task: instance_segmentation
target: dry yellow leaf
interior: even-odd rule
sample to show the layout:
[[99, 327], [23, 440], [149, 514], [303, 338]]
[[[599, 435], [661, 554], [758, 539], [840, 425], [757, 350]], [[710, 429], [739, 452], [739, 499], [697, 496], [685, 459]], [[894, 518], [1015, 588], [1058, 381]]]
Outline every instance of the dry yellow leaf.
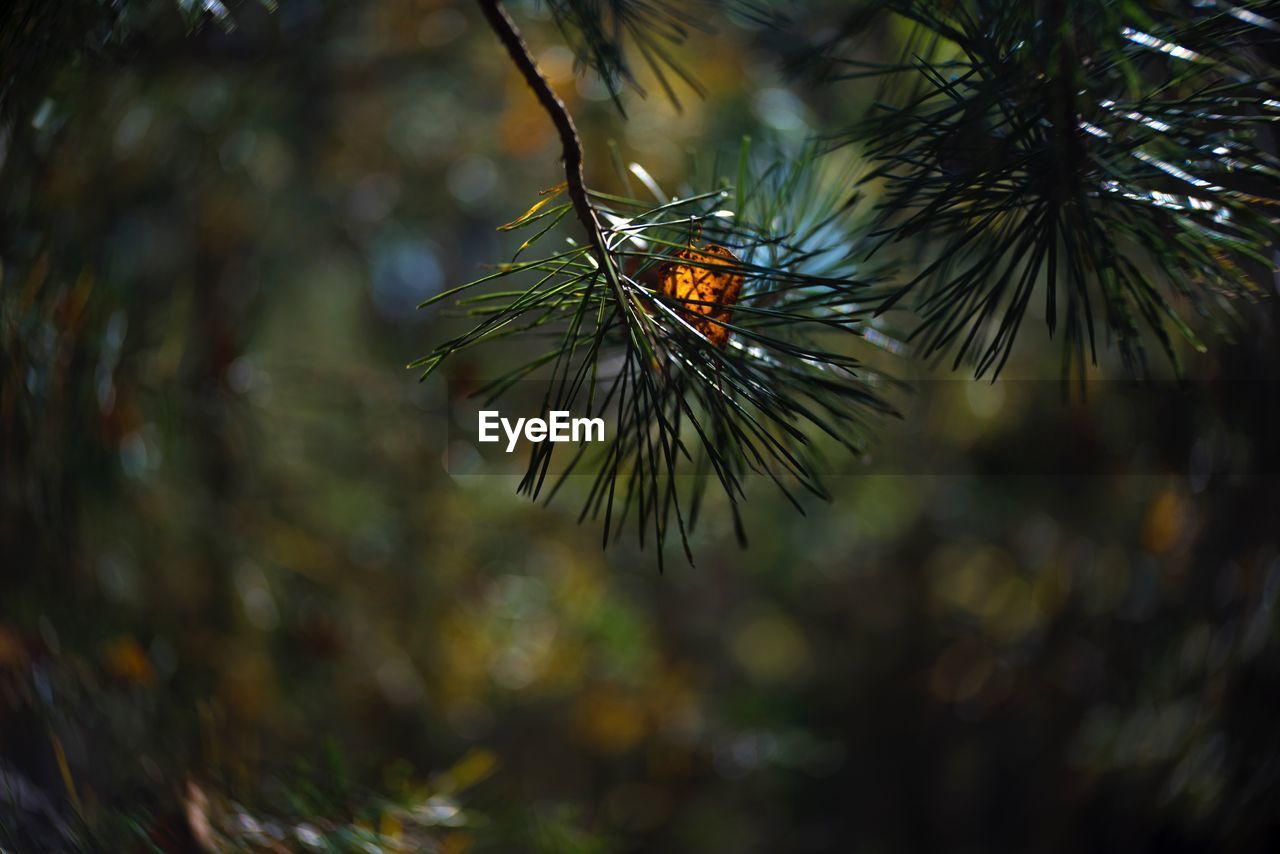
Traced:
[[717, 347], [723, 346], [728, 340], [729, 330], [721, 324], [728, 322], [732, 313], [732, 307], [738, 300], [744, 278], [738, 267], [740, 262], [730, 250], [718, 245], [708, 243], [700, 251], [691, 246], [676, 253], [677, 261], [669, 262], [662, 267], [659, 276], [662, 294], [684, 303], [682, 312], [691, 325]]

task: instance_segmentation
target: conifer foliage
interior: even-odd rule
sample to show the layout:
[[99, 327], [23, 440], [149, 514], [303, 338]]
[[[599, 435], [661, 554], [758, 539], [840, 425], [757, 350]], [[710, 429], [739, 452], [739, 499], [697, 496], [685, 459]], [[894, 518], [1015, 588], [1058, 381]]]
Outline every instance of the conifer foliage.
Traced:
[[882, 3], [876, 11], [893, 13], [915, 25], [913, 39], [893, 64], [835, 59], [847, 74], [881, 76], [885, 96], [853, 135], [878, 165], [867, 178], [885, 182], [878, 234], [882, 241], [940, 237], [935, 260], [885, 298], [882, 309], [910, 299], [925, 354], [953, 350], [955, 365], [972, 358], [980, 375], [1003, 367], [1039, 284], [1048, 331], [1064, 335], [1064, 370], [1096, 361], [1101, 327], [1115, 339], [1124, 356], [1142, 370], [1144, 333], [1175, 361], [1177, 335], [1204, 349], [1182, 316], [1187, 311], [1220, 319], [1259, 293], [1276, 233], [1278, 160], [1266, 147], [1280, 112], [1267, 52], [1279, 34], [1273, 21], [1245, 7], [1218, 3], [1143, 4], [1090, 0], [1046, 2]]
[[[1063, 340], [1063, 376], [1084, 375], [1111, 341], [1134, 371], [1146, 372], [1149, 339], [1178, 366], [1179, 338], [1202, 351], [1190, 314], [1224, 327], [1236, 310], [1266, 293], [1280, 209], [1272, 131], [1280, 113], [1271, 58], [1280, 30], [1269, 4], [1208, 2], [1131, 3], [1124, 0], [1040, 0], [1036, 2], [884, 0], [856, 4], [826, 41], [804, 59], [831, 86], [853, 78], [877, 77], [879, 96], [865, 120], [847, 129], [829, 128], [800, 157], [768, 159], [745, 143], [737, 163], [669, 195], [638, 165], [618, 169], [620, 188], [640, 180], [645, 198], [590, 189], [583, 180], [583, 147], [572, 118], [539, 69], [510, 14], [495, 0], [479, 5], [561, 136], [566, 181], [506, 228], [531, 231], [514, 259], [483, 278], [449, 292], [480, 319], [471, 330], [440, 344], [419, 363], [426, 377], [456, 351], [516, 334], [551, 338], [551, 348], [485, 388], [494, 397], [525, 376], [549, 376], [545, 406], [612, 413], [617, 430], [600, 458], [583, 465], [584, 447], [567, 468], [595, 473], [581, 515], [602, 520], [605, 543], [631, 519], [661, 547], [674, 531], [686, 545], [710, 474], [728, 495], [735, 521], [747, 474], [767, 475], [798, 507], [797, 491], [823, 495], [814, 441], [824, 434], [857, 455], [872, 422], [894, 411], [882, 393], [891, 383], [859, 357], [868, 343], [901, 349], [877, 327], [887, 317], [908, 328], [916, 351], [994, 378], [1006, 364], [1035, 300], [1050, 334]], [[679, 51], [717, 16], [785, 28], [788, 9], [760, 4], [707, 4], [694, 12], [659, 0], [554, 0], [547, 5], [584, 70], [604, 80], [624, 120], [622, 83], [639, 88], [637, 68], [644, 65], [678, 106], [673, 76], [701, 90], [679, 62]], [[542, 495], [553, 446], [535, 446], [520, 491]], [[830, 149], [850, 145], [871, 165], [860, 174], [833, 175]], [[886, 56], [865, 37], [906, 31], [899, 56]], [[522, 284], [499, 292], [472, 289], [514, 278]], [[682, 474], [700, 475], [683, 498], [676, 487]]]

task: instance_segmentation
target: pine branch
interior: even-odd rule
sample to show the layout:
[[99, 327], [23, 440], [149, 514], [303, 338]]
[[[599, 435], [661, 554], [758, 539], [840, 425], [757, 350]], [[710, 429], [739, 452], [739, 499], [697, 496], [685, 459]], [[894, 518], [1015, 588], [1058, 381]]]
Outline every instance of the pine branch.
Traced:
[[1096, 318], [1137, 373], [1147, 372], [1144, 339], [1151, 337], [1179, 371], [1177, 339], [1204, 349], [1183, 315], [1188, 308], [1210, 321], [1230, 321], [1241, 304], [1263, 296], [1259, 284], [1275, 265], [1265, 256], [1280, 234], [1274, 215], [1280, 162], [1259, 143], [1280, 120], [1274, 93], [1279, 80], [1257, 52], [1276, 30], [1275, 22], [1201, 6], [1143, 9], [1096, 0], [1051, 0], [1043, 5], [969, 2], [938, 4], [910, 0], [872, 0], [859, 11], [891, 11], [915, 25], [895, 63], [847, 59], [848, 78], [880, 77], [876, 109], [852, 134], [878, 166], [869, 176], [882, 184], [877, 235], [887, 245], [909, 240], [935, 250], [918, 275], [888, 292], [879, 308], [911, 307], [921, 320], [915, 334], [926, 356], [955, 355], [953, 366], [971, 360], [978, 375], [997, 374], [1011, 355], [1017, 333], [1038, 293], [1049, 334], [1064, 329], [1064, 372], [1084, 374], [1086, 360], [1097, 364]]
[[[664, 542], [676, 535], [692, 563], [689, 534], [698, 518], [707, 482], [720, 483], [741, 541], [746, 539], [738, 511], [747, 475], [759, 475], [771, 481], [798, 510], [802, 507], [793, 491], [827, 497], [819, 477], [824, 467], [818, 435], [856, 455], [862, 451], [869, 422], [896, 412], [878, 391], [893, 384], [847, 352], [854, 346], [896, 349], [893, 340], [867, 325], [861, 297], [878, 277], [852, 259], [858, 215], [839, 190], [847, 185], [811, 150], [758, 168], [744, 139], [734, 183], [713, 168], [710, 185], [669, 196], [635, 163], [631, 169], [652, 192], [658, 204], [591, 191], [585, 186], [582, 143], [571, 116], [542, 73], [500, 0], [477, 0], [488, 22], [560, 135], [566, 181], [501, 230], [536, 229], [508, 263], [486, 277], [439, 295], [425, 305], [499, 279], [533, 273], [538, 278], [524, 290], [467, 296], [459, 301], [479, 323], [418, 361], [424, 379], [453, 353], [510, 336], [553, 337], [554, 347], [487, 385], [480, 393], [492, 401], [537, 370], [550, 373], [541, 409], [610, 413], [616, 435], [598, 450], [582, 445], [545, 495], [553, 499], [569, 474], [594, 471], [580, 518], [600, 520], [605, 545], [634, 519], [642, 548], [650, 532], [661, 569]], [[664, 4], [643, 6], [620, 0], [609, 5], [650, 62], [648, 38], [678, 36], [679, 29], [647, 33], [632, 20], [655, 15], [673, 25], [676, 13]], [[570, 212], [588, 232], [589, 242], [527, 262], [519, 257], [554, 231]], [[536, 499], [547, 485], [554, 444], [535, 442], [518, 491]], [[678, 476], [694, 474], [687, 497], [677, 495]]]
[[[842, 191], [854, 177], [837, 162], [808, 151], [793, 159], [754, 162], [745, 140], [731, 181], [721, 172], [718, 158], [710, 173], [669, 195], [636, 163], [630, 168], [651, 189], [657, 203], [592, 191], [589, 199], [598, 216], [610, 223], [605, 247], [625, 290], [625, 301], [605, 286], [591, 247], [543, 248], [574, 206], [551, 195], [501, 230], [532, 231], [510, 262], [480, 279], [431, 298], [429, 305], [497, 281], [534, 276], [532, 284], [496, 292], [470, 293], [457, 301], [478, 323], [413, 364], [427, 377], [453, 353], [497, 340], [552, 338], [551, 346], [476, 392], [490, 403], [536, 372], [550, 375], [542, 408], [605, 416], [614, 436], [601, 446], [580, 445], [558, 477], [547, 477], [555, 444], [535, 444], [519, 492], [553, 499], [570, 473], [590, 476], [581, 518], [599, 521], [606, 544], [634, 520], [642, 546], [650, 533], [661, 558], [663, 543], [677, 537], [686, 554], [708, 484], [719, 483], [743, 540], [738, 509], [749, 474], [769, 480], [799, 509], [796, 491], [825, 498], [819, 475], [828, 470], [818, 437], [857, 456], [865, 445], [871, 423], [895, 412], [881, 394], [895, 385], [853, 355], [856, 348], [899, 350], [896, 342], [869, 323], [863, 297], [881, 280], [877, 271], [853, 260], [863, 222], [861, 209], [847, 205]], [[688, 285], [709, 278], [732, 289], [690, 291]], [[689, 492], [677, 496], [677, 486], [688, 474]]]

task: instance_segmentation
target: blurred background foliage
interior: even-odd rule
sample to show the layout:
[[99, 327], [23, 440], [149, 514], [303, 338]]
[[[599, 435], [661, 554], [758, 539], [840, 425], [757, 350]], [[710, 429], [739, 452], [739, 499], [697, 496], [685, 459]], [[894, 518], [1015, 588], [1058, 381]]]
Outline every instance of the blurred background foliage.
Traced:
[[[0, 475], [0, 846], [7, 850], [192, 848], [501, 851], [1274, 850], [1280, 839], [1277, 468], [1277, 350], [1274, 299], [1244, 319], [1236, 337], [1189, 363], [1190, 393], [1056, 395], [1057, 349], [1026, 335], [1000, 383], [977, 385], [897, 366], [923, 380], [902, 427], [889, 426], [876, 444], [886, 457], [910, 435], [940, 463], [917, 471], [831, 478], [836, 500], [799, 516], [766, 488], [742, 509], [753, 547], [740, 551], [724, 515], [709, 512], [693, 543], [698, 565], [656, 573], [652, 556], [621, 545], [604, 553], [569, 505], [544, 510], [516, 498], [508, 477], [455, 473], [443, 380], [420, 386], [404, 365], [454, 322], [414, 305], [515, 249], [496, 229], [560, 179], [555, 133], [470, 3], [439, 0], [43, 4], [30, 0], [10, 9], [0, 41], [5, 121], [0, 170]], [[709, 94], [625, 99], [625, 123], [600, 79], [574, 75], [574, 58], [544, 6], [512, 4], [531, 46], [583, 129], [592, 186], [615, 183], [607, 140], [669, 187], [682, 182], [691, 151], [735, 150], [743, 132], [784, 147], [863, 113], [872, 90], [855, 82], [816, 88], [779, 70], [836, 6], [817, 3], [787, 31], [761, 30], [751, 14], [719, 19], [680, 58]], [[450, 377], [486, 376], [488, 353], [450, 365]], [[1137, 461], [1124, 471], [1090, 469], [1099, 456]], [[1106, 362], [1095, 379], [1124, 376]]]

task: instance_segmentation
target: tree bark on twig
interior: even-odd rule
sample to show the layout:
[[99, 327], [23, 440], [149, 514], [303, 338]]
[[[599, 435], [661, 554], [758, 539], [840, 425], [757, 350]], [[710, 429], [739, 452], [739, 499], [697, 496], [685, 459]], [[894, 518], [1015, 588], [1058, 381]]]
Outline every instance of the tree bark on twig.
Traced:
[[477, 0], [491, 28], [502, 42], [511, 58], [556, 128], [561, 143], [567, 191], [577, 217], [587, 232], [600, 267], [612, 282], [614, 278], [602, 227], [588, 196], [583, 173], [584, 154], [582, 144], [571, 115], [563, 102], [556, 94], [534, 59], [515, 24], [499, 0]]

